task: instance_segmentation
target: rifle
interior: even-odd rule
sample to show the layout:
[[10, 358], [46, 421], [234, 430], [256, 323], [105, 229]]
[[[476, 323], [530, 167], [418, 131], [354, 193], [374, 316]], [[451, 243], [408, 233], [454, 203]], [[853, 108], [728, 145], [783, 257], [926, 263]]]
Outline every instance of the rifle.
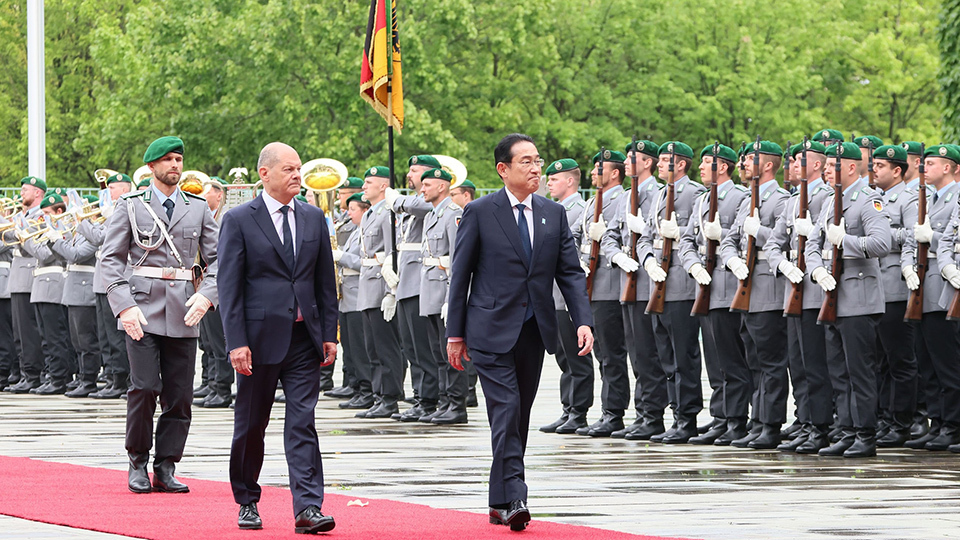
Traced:
[[[807, 138], [805, 135], [801, 152], [801, 172], [799, 201], [797, 218], [805, 218], [808, 212], [808, 195], [807, 162], [806, 152], [807, 150]], [[792, 291], [785, 310], [784, 311], [784, 316], [800, 316], [802, 312], [803, 287], [804, 283], [802, 282], [798, 284], [792, 284]], [[806, 237], [798, 234], [797, 245], [797, 266], [800, 270], [805, 272], [806, 268], [804, 252], [806, 243]]]
[[[600, 243], [597, 241], [592, 241], [589, 259], [589, 274], [587, 277], [587, 289], [588, 299], [592, 298], [592, 294], [594, 279], [599, 262], [600, 256]], [[605, 149], [601, 148], [598, 160], [598, 185], [595, 197], [595, 206], [594, 210], [593, 223], [597, 223], [602, 215], [603, 171], [603, 160]]]
[[[719, 142], [715, 142], [713, 150], [713, 158], [711, 166], [711, 174], [712, 182], [709, 195], [709, 200], [708, 221], [711, 222], [715, 221], [718, 210], [718, 192], [717, 177]], [[711, 285], [700, 285], [698, 294], [691, 311], [691, 315], [707, 315], [709, 312]], [[706, 238], [705, 270], [712, 276], [715, 268], [717, 258], [716, 253], [718, 242]]]
[[[745, 312], [749, 311], [752, 288], [752, 280], [757, 258], [756, 238], [749, 238], [747, 246], [746, 263], [749, 273], [747, 277], [739, 282], [738, 287], [730, 307], [730, 311]], [[747, 216], [751, 216], [759, 209], [760, 201], [759, 183], [760, 175], [760, 136], [758, 135], [756, 141], [754, 156], [754, 172], [751, 184], [751, 195], [750, 210]]]
[[[671, 146], [665, 199], [666, 199], [665, 211], [666, 219], [671, 219], [675, 209], [675, 161], [676, 155]], [[654, 284], [654, 289], [649, 299], [645, 310], [645, 314], [662, 314], [664, 309], [666, 280]], [[662, 243], [662, 251], [660, 261], [661, 268], [668, 273], [671, 264], [672, 248], [673, 239], [669, 238], [661, 237]]]
[[[637, 161], [636, 136], [634, 136], [632, 143], [633, 151], [631, 155], [631, 161], [633, 173], [631, 177], [630, 206], [630, 212], [634, 215], [638, 215], [639, 201], [638, 189], [639, 179], [639, 173], [637, 169]], [[640, 269], [627, 274], [626, 280], [621, 297], [621, 302], [626, 303], [635, 303], [637, 296], [637, 282]], [[630, 240], [629, 251], [629, 256], [636, 261], [637, 258], [637, 244], [640, 236], [631, 231], [629, 235]]]
[[[904, 318], [905, 321], [921, 321], [923, 312], [924, 280], [928, 265], [928, 254], [929, 244], [918, 242], [916, 256], [917, 273], [920, 280], [920, 285], [917, 290], [910, 292]], [[925, 163], [921, 156], [919, 167], [918, 203], [918, 223], [925, 223], [927, 219], [927, 199], [925, 175]], [[959, 299], [955, 296], [948, 310], [948, 316], [955, 313], [955, 305]], [[925, 151], [925, 146], [922, 142], [920, 152], [922, 157]]]
[[[817, 320], [817, 324], [834, 323], [837, 317], [837, 305], [838, 287], [840, 286], [842, 270], [842, 246], [833, 246], [832, 257], [833, 262], [831, 273], [836, 282], [836, 286], [832, 291], [826, 292]], [[843, 216], [843, 195], [840, 175], [841, 169], [842, 143], [837, 143], [838, 145], [835, 167], [834, 198], [834, 207], [833, 224], [838, 226]]]

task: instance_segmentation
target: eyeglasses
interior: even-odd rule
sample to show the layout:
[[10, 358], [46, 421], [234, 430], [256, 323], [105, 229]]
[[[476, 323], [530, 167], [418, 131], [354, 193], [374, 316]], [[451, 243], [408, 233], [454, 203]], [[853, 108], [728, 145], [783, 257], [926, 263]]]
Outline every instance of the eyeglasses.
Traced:
[[528, 158], [520, 161], [518, 165], [524, 168], [532, 168], [535, 166], [541, 168], [544, 166], [545, 162], [542, 158], [540, 158], [533, 160]]

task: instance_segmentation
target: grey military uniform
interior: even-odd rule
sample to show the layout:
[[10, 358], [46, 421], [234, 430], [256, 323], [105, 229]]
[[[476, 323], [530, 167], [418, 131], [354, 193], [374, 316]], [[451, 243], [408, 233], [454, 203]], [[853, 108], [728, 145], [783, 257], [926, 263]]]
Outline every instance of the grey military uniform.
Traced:
[[96, 294], [106, 294], [106, 285], [103, 281], [102, 277], [101, 252], [99, 248], [103, 245], [106, 223], [96, 223], [90, 220], [84, 220], [77, 226], [77, 233], [87, 240], [87, 242], [96, 247], [95, 260], [96, 260], [93, 281], [93, 292]]
[[380, 309], [381, 303], [388, 290], [380, 271], [382, 264], [392, 264], [392, 255], [395, 243], [391, 233], [391, 213], [385, 206], [385, 202], [381, 201], [366, 212], [363, 217], [360, 225], [362, 266], [358, 290], [358, 309], [362, 311], [369, 309]]
[[[940, 273], [941, 269], [941, 264], [934, 260], [940, 252], [940, 240], [948, 229], [951, 219], [960, 201], [960, 183], [955, 182], [944, 187], [941, 194], [928, 189], [926, 222], [930, 224], [933, 230], [933, 236], [928, 249], [928, 268], [923, 281], [924, 293], [923, 310], [924, 314], [946, 310], [947, 304], [941, 304], [945, 288], [952, 289], [943, 279]], [[916, 256], [917, 242], [912, 229], [909, 229], [902, 250], [902, 262], [906, 264], [916, 264]], [[948, 244], [945, 253], [949, 253], [950, 246]]]
[[344, 313], [358, 312], [358, 295], [361, 266], [360, 229], [355, 226], [340, 248], [343, 254], [337, 264], [341, 277], [341, 299], [339, 305], [339, 310]]
[[[620, 301], [620, 269], [613, 266], [607, 254], [601, 249], [599, 260], [593, 276], [593, 287], [590, 301]], [[573, 228], [574, 240], [580, 248], [582, 261], [588, 262], [593, 242], [588, 233], [588, 229], [594, 220], [595, 204], [595, 196], [587, 201], [577, 226]], [[602, 198], [602, 218], [608, 224], [621, 214], [623, 203], [629, 199], [621, 185], [616, 185], [604, 191]]]
[[[343, 350], [342, 375], [343, 373], [342, 386], [350, 387], [368, 395], [372, 394], [371, 383], [371, 364], [366, 354], [364, 339], [362, 317], [358, 308], [358, 295], [361, 266], [361, 248], [360, 244], [361, 230], [351, 222], [347, 222], [353, 227], [351, 233], [339, 244], [343, 254], [336, 264], [341, 277], [341, 299], [339, 304], [340, 340]], [[343, 225], [337, 230], [342, 231], [347, 225]]]
[[[17, 374], [17, 355], [12, 316], [12, 304], [9, 291], [9, 278], [11, 262], [13, 257], [13, 248], [0, 242], [0, 389], [6, 387], [11, 374]], [[0, 223], [4, 224], [9, 222], [0, 216]], [[19, 379], [19, 375], [14, 375], [13, 380]]]
[[62, 304], [69, 307], [95, 307], [95, 300], [93, 286], [97, 247], [89, 242], [82, 236], [75, 234], [71, 237], [51, 243], [50, 249], [61, 256], [67, 264], [66, 275], [63, 289]]
[[353, 223], [346, 212], [343, 212], [338, 218], [334, 227], [337, 244], [341, 250], [343, 249], [354, 230], [357, 230], [357, 225]]
[[[913, 229], [918, 217], [918, 195], [916, 191], [908, 189], [902, 182], [881, 194], [884, 208], [888, 214], [891, 237], [890, 242], [890, 252], [880, 259], [884, 295], [886, 303], [904, 301], [908, 300], [909, 292], [902, 277], [903, 248], [906, 243], [908, 235]], [[906, 256], [908, 264], [912, 264], [912, 253]]]
[[46, 243], [40, 243], [31, 238], [22, 244], [22, 249], [36, 258], [37, 262], [30, 300], [35, 309], [40, 332], [43, 337], [42, 346], [44, 353], [46, 370], [50, 378], [61, 383], [66, 383], [77, 370], [76, 355], [70, 342], [67, 310], [62, 303], [65, 278], [64, 259], [53, 251]]
[[[630, 195], [629, 191], [623, 194], [624, 200], [620, 206], [620, 210], [608, 223], [608, 228], [601, 241], [601, 253], [608, 261], [618, 252], [623, 252], [629, 254], [630, 242], [632, 235], [626, 224], [626, 214], [630, 212]], [[650, 176], [639, 184], [637, 196], [638, 204], [638, 216], [642, 217], [648, 214], [651, 206], [659, 195], [662, 187], [654, 177]], [[649, 299], [650, 289], [649, 276], [640, 268], [637, 273], [637, 301], [645, 301]], [[627, 280], [627, 273], [619, 270], [621, 291]], [[559, 290], [555, 287], [555, 293]]]
[[[13, 247], [0, 242], [0, 300], [5, 299], [10, 299], [9, 280], [10, 280], [11, 264], [14, 254]], [[0, 224], [4, 224], [8, 223], [7, 219], [0, 218]]]
[[433, 210], [425, 216], [421, 257], [423, 264], [421, 273], [420, 296], [420, 316], [439, 315], [442, 307], [446, 302], [449, 285], [449, 262], [452, 258], [457, 229], [463, 210], [448, 197]]
[[37, 242], [32, 238], [22, 244], [22, 250], [31, 255], [37, 260], [37, 267], [34, 271], [34, 276], [30, 299], [32, 303], [44, 303], [61, 304], [66, 276], [65, 265], [65, 260], [45, 243]]
[[[30, 301], [34, 278], [33, 273], [37, 266], [37, 260], [19, 248], [13, 248], [7, 289], [11, 299], [12, 326], [15, 338], [15, 346], [20, 354], [20, 367], [23, 383], [30, 387], [39, 386], [39, 381], [44, 362], [41, 337], [36, 312]], [[43, 213], [38, 205], [25, 212], [25, 219], [35, 219]], [[18, 242], [12, 229], [3, 233], [4, 240], [10, 243]]]
[[[14, 248], [12, 257], [8, 290], [9, 293], [31, 293], [33, 280], [34, 279], [33, 272], [37, 266], [37, 262], [34, 257], [20, 249]], [[38, 206], [25, 213], [25, 219], [35, 219], [43, 213]], [[9, 242], [15, 242], [16, 239], [12, 230], [9, 230], [4, 233], [4, 238]]]
[[[587, 204], [579, 193], [574, 193], [564, 200], [559, 202], [564, 206], [566, 213], [568, 222], [572, 229], [579, 225], [581, 216]], [[566, 311], [566, 305], [558, 286], [554, 282], [553, 290], [553, 294], [555, 306], [558, 311]]]
[[396, 292], [398, 301], [419, 295], [421, 290], [420, 270], [422, 263], [421, 245], [423, 237], [424, 218], [433, 210], [433, 206], [425, 201], [421, 195], [402, 196], [395, 201], [393, 210], [400, 216], [399, 237], [399, 244], [398, 273], [400, 280]]

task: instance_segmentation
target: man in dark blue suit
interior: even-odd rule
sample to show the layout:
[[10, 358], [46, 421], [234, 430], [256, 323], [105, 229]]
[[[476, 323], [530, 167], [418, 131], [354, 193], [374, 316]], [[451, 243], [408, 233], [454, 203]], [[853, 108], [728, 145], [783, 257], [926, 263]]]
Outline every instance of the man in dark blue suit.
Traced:
[[285, 406], [284, 444], [289, 472], [297, 533], [325, 532], [334, 529], [334, 518], [322, 515], [323, 483], [321, 457], [315, 423], [315, 410], [320, 388], [320, 367], [332, 364], [337, 356], [337, 298], [329, 233], [323, 211], [293, 199], [301, 191], [300, 159], [293, 147], [273, 142], [262, 149], [257, 168], [265, 190], [259, 198], [226, 212], [221, 225], [218, 252], [227, 255], [223, 271], [217, 275], [217, 285], [223, 292], [220, 308], [231, 364], [238, 373], [234, 434], [231, 450], [230, 479], [236, 502], [240, 505], [238, 524], [241, 529], [262, 529], [262, 524], [256, 505], [261, 493], [258, 481], [264, 454], [264, 437], [278, 380], [282, 383], [286, 399]]
[[497, 171], [504, 183], [504, 189], [474, 202], [465, 208], [458, 231], [452, 265], [447, 324], [448, 360], [453, 367], [463, 370], [462, 360], [473, 361], [480, 378], [492, 433], [493, 459], [489, 484], [490, 523], [509, 525], [513, 531], [523, 530], [531, 518], [526, 506], [527, 493], [523, 462], [532, 404], [538, 387], [545, 349], [554, 354], [557, 342], [557, 322], [551, 288], [556, 280], [577, 330], [580, 357], [590, 353], [593, 345], [592, 316], [586, 292], [586, 283], [564, 207], [533, 193], [538, 189], [543, 162], [531, 137], [514, 133], [501, 140], [494, 152]]

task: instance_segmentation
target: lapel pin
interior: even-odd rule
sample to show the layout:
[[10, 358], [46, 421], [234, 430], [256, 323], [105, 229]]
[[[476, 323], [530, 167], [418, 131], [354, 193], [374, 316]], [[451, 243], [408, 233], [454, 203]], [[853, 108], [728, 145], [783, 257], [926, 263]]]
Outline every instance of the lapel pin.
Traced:
[[545, 225], [546, 221], [545, 222], [545, 218], [542, 218], [541, 223], [543, 225]]

